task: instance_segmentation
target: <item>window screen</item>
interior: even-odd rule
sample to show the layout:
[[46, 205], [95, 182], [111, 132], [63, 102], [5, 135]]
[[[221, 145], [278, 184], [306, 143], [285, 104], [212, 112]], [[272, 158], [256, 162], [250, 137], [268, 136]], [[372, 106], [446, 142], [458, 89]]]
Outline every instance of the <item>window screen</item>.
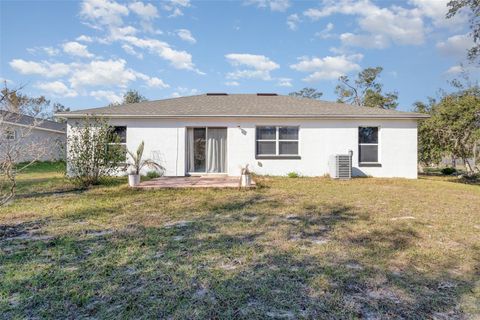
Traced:
[[359, 163], [378, 163], [378, 127], [359, 127]]
[[299, 128], [292, 126], [262, 126], [257, 128], [256, 133], [256, 149], [257, 155], [264, 156], [278, 156], [299, 155]]
[[107, 147], [112, 157], [118, 158], [119, 162], [126, 162], [127, 150], [126, 140], [127, 136], [127, 126], [114, 126], [110, 128], [111, 132], [111, 138], [110, 142]]

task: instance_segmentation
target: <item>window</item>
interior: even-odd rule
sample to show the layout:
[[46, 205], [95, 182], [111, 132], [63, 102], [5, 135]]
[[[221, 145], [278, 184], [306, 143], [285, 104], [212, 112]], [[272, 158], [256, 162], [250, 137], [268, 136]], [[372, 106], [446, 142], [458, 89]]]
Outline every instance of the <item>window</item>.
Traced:
[[125, 126], [112, 126], [111, 129], [111, 134], [110, 141], [107, 146], [108, 150], [112, 152], [112, 156], [118, 156], [120, 162], [125, 162], [127, 153], [126, 139], [126, 135], [127, 127]]
[[378, 158], [378, 127], [359, 127], [359, 163], [378, 163], [379, 159]]
[[262, 126], [256, 128], [256, 153], [257, 157], [267, 157], [271, 156], [278, 157], [298, 156], [299, 152], [299, 128], [291, 126]]
[[16, 131], [14, 129], [10, 128], [6, 128], [4, 132], [4, 133], [5, 140], [15, 140], [16, 138]]

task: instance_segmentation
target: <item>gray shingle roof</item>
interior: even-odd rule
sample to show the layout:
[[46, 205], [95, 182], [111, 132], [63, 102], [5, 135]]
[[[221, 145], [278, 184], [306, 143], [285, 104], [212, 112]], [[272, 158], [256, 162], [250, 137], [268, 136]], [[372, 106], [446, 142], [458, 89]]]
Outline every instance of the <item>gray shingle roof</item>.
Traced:
[[286, 96], [260, 96], [256, 94], [230, 94], [228, 95], [199, 95], [152, 101], [109, 107], [88, 109], [56, 114], [60, 117], [75, 118], [92, 115], [115, 117], [251, 117], [309, 117], [316, 118], [353, 117], [366, 118], [370, 117], [393, 118], [424, 118], [423, 114], [365, 107], [358, 107], [346, 104]]
[[66, 132], [66, 124], [44, 119], [37, 118], [30, 116], [11, 112], [3, 110], [0, 110], [0, 119], [3, 119], [3, 121], [27, 126], [35, 126], [36, 128], [40, 128], [49, 130], [53, 130]]

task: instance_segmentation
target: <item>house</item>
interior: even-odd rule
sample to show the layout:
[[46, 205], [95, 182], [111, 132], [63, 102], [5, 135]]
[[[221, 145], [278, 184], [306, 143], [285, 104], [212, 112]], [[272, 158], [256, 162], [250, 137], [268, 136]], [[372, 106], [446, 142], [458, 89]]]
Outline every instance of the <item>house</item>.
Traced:
[[66, 141], [66, 124], [43, 119], [7, 111], [0, 109], [0, 152], [5, 155], [7, 148], [14, 150], [16, 162], [23, 162], [35, 160], [44, 161], [52, 161], [64, 158], [64, 148]]
[[329, 156], [336, 154], [345, 154], [353, 150], [353, 175], [360, 176], [417, 178], [417, 120], [425, 118], [423, 114], [354, 106], [338, 103], [271, 94], [239, 94], [207, 93], [207, 94], [108, 107], [89, 109], [57, 114], [56, 116], [68, 119], [67, 133], [71, 134], [73, 128], [81, 124], [82, 118], [92, 115], [106, 117], [121, 138], [121, 144], [134, 151], [141, 141], [145, 141], [145, 154], [158, 161], [166, 168], [165, 176], [180, 176], [202, 174], [227, 174], [233, 176], [240, 176], [240, 168], [247, 164], [254, 173], [265, 175], [285, 175], [292, 171], [305, 176], [322, 176], [329, 172]]

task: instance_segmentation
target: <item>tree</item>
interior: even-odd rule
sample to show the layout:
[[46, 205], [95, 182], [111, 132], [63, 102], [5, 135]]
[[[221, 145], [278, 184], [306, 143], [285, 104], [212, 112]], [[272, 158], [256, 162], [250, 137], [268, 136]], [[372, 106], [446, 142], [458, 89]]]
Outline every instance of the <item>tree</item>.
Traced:
[[20, 92], [25, 87], [23, 86], [13, 89], [9, 89], [5, 80], [4, 87], [1, 91], [1, 105], [3, 110], [19, 114], [29, 115], [35, 117], [46, 117], [50, 103], [50, 100], [47, 100], [44, 96], [36, 97], [30, 97]]
[[141, 95], [138, 91], [133, 89], [129, 89], [128, 91], [124, 93], [123, 98], [121, 102], [117, 102], [111, 103], [108, 106], [112, 107], [127, 104], [143, 102], [148, 100], [145, 96]]
[[477, 170], [475, 164], [471, 165], [468, 159], [473, 156], [480, 137], [480, 90], [478, 86], [460, 90], [460, 91], [443, 96], [438, 103], [434, 103], [427, 109], [431, 117], [423, 122], [419, 128], [420, 154], [420, 159], [427, 162], [444, 154], [450, 154], [454, 157], [461, 158], [464, 162], [469, 175]]
[[[0, 97], [0, 206], [9, 202], [16, 196], [17, 178], [18, 173], [24, 170], [46, 154], [48, 149], [46, 140], [32, 135], [33, 131], [41, 124], [43, 120], [37, 117], [44, 112], [44, 108], [49, 104], [44, 97], [37, 98], [33, 98], [19, 92], [23, 87], [13, 89], [9, 89], [5, 81], [5, 87], [1, 90]], [[16, 126], [10, 124], [22, 122], [22, 126]], [[22, 114], [30, 115], [31, 117], [26, 117]], [[30, 161], [19, 163], [26, 159]]]
[[123, 145], [119, 144], [119, 137], [114, 134], [105, 119], [86, 117], [80, 122], [74, 124], [70, 133], [67, 139], [67, 171], [69, 177], [78, 185], [82, 187], [87, 187], [91, 185], [99, 184], [103, 178], [115, 174], [119, 169], [120, 163], [125, 162], [126, 152]]
[[289, 93], [289, 96], [306, 98], [311, 99], [319, 99], [322, 97], [323, 93], [319, 91], [317, 91], [317, 89], [305, 87], [306, 88], [301, 89], [301, 90]]
[[[442, 156], [444, 152], [435, 137], [436, 137], [435, 133], [436, 127], [434, 121], [432, 121], [430, 119], [420, 120], [418, 126], [418, 162], [425, 165], [436, 164], [440, 163]], [[420, 113], [431, 114], [434, 106], [437, 102], [431, 97], [428, 104], [418, 101], [414, 103], [414, 111]]]
[[452, 18], [461, 12], [470, 11], [470, 18], [469, 18], [471, 33], [474, 42], [474, 46], [468, 50], [468, 58], [472, 61], [479, 57], [480, 57], [480, 0], [452, 0], [448, 2], [449, 11], [446, 16], [448, 18]]
[[396, 92], [382, 93], [383, 85], [376, 80], [383, 69], [382, 67], [376, 67], [374, 68], [367, 68], [363, 70], [358, 74], [357, 79], [352, 82], [348, 76], [342, 76], [338, 79], [340, 83], [336, 86], [335, 92], [338, 97], [337, 101], [341, 103], [349, 103], [358, 106], [374, 107], [386, 109], [395, 109], [398, 105], [398, 93]]
[[48, 118], [51, 120], [56, 121], [61, 123], [65, 123], [66, 121], [66, 119], [60, 118], [61, 119], [56, 119], [53, 115], [56, 113], [69, 112], [70, 110], [70, 108], [63, 105], [64, 104], [58, 103], [54, 103], [52, 107], [52, 115]]
[[147, 101], [147, 99], [136, 90], [130, 89], [123, 95], [123, 104], [139, 103], [140, 102]]

